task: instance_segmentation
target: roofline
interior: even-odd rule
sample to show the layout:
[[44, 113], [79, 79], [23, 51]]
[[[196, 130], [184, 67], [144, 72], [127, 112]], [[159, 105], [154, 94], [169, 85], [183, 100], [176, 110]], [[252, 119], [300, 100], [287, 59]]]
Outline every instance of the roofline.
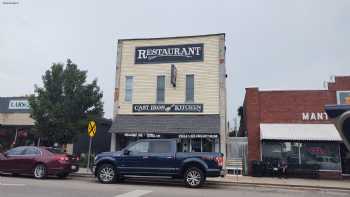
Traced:
[[261, 91], [261, 93], [280, 92], [314, 92], [312, 93], [317, 92], [326, 92], [329, 90], [321, 89], [313, 89], [299, 90], [301, 89], [297, 90], [297, 89], [295, 90], [292, 89], [288, 90], [259, 90], [259, 94]]
[[211, 36], [218, 36], [223, 35], [225, 37], [226, 34], [224, 33], [219, 33], [215, 34], [205, 34], [199, 35], [183, 36], [179, 36], [163, 37], [147, 38], [142, 38], [126, 39], [118, 39], [118, 42], [123, 41], [129, 41], [146, 40], [154, 40], [169, 39], [186, 38], [202, 37]]
[[31, 96], [6, 96], [4, 97], [0, 97], [0, 99], [20, 99], [27, 98], [27, 99]]

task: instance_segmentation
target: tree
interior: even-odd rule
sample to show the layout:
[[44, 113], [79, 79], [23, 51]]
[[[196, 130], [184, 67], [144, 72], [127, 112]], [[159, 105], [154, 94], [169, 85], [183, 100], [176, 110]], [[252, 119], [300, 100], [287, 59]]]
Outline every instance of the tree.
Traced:
[[246, 120], [244, 109], [243, 105], [242, 107], [241, 105], [237, 110], [238, 115], [240, 118], [240, 124], [238, 132], [238, 136], [241, 137], [246, 137], [247, 135]]
[[42, 77], [43, 83], [43, 87], [39, 87], [35, 85], [35, 90], [34, 94], [30, 96], [29, 101], [31, 108], [31, 116], [35, 122], [33, 130], [34, 134], [47, 142], [51, 145], [56, 142], [61, 144], [72, 143], [81, 132], [86, 131], [87, 123], [89, 120], [101, 118], [103, 115], [103, 104], [101, 100], [103, 94], [97, 84], [97, 79], [93, 80], [92, 83], [86, 83], [86, 77], [87, 71], [82, 71], [68, 58], [66, 66], [60, 63], [54, 63], [49, 70], [48, 69]]

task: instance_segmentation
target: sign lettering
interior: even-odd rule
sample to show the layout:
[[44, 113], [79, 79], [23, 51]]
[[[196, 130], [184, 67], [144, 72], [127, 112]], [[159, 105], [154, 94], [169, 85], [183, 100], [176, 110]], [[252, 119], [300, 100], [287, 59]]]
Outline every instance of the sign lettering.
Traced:
[[187, 44], [185, 45], [178, 45], [158, 46], [140, 47], [136, 47], [135, 52], [135, 64], [142, 64], [159, 63], [182, 62], [186, 62], [203, 61], [203, 51], [204, 49], [203, 44]]
[[138, 112], [156, 112], [183, 113], [183, 112], [188, 113], [186, 112], [198, 113], [203, 112], [203, 104], [133, 104], [133, 112], [137, 113]]
[[302, 115], [302, 120], [308, 121], [317, 120], [328, 120], [328, 116], [326, 112], [303, 112]]
[[10, 100], [8, 109], [17, 110], [26, 110], [30, 108], [29, 103], [29, 101], [27, 100]]

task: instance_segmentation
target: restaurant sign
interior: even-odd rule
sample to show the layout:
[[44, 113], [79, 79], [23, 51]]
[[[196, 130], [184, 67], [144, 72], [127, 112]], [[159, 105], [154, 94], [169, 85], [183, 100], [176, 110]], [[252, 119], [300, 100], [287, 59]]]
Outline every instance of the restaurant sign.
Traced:
[[161, 112], [170, 113], [198, 113], [203, 112], [203, 104], [133, 104], [133, 112], [137, 113], [138, 112], [148, 112], [152, 113], [156, 112], [163, 113]]
[[203, 61], [203, 54], [204, 48], [203, 44], [186, 44], [184, 45], [174, 45], [158, 46], [136, 47], [135, 52], [135, 64], [142, 64], [163, 63], [187, 62]]

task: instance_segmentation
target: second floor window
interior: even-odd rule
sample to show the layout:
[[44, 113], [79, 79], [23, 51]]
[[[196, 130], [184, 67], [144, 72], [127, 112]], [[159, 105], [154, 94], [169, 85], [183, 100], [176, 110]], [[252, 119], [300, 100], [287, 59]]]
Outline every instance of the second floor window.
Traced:
[[157, 103], [164, 103], [165, 101], [165, 76], [157, 76], [157, 93], [156, 98]]
[[133, 85], [133, 76], [126, 76], [125, 87], [125, 100], [126, 102], [130, 102], [132, 101]]
[[186, 102], [194, 102], [194, 75], [192, 74], [190, 75], [186, 75]]

